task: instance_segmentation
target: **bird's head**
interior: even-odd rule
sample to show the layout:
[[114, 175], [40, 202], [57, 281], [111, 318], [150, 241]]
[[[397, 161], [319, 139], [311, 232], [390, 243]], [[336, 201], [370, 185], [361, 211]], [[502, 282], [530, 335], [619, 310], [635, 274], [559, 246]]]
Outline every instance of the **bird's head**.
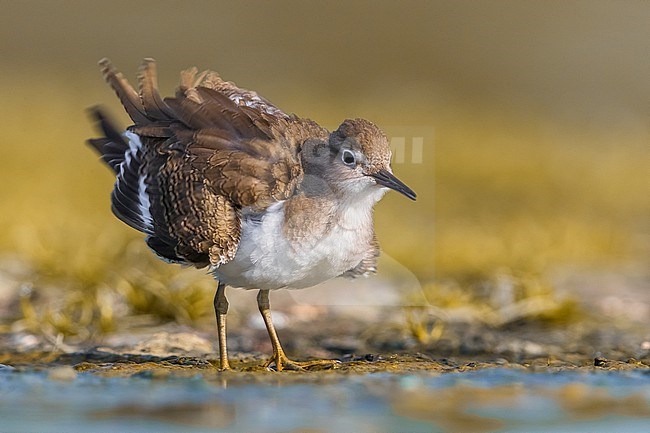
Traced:
[[328, 146], [330, 151], [331, 159], [334, 165], [334, 172], [340, 181], [346, 183], [351, 189], [364, 188], [388, 188], [399, 192], [412, 200], [416, 200], [416, 193], [393, 175], [390, 164], [391, 152], [388, 140], [384, 133], [374, 124], [366, 120], [357, 118], [345, 120], [338, 128], [330, 134]]

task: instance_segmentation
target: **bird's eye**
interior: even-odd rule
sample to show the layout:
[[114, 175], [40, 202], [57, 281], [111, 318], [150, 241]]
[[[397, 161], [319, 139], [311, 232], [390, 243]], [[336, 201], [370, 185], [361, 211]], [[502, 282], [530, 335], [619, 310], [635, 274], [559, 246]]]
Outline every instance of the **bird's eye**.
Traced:
[[354, 154], [352, 151], [345, 149], [342, 153], [342, 159], [343, 163], [349, 166], [351, 166], [355, 164], [356, 163], [356, 159]]

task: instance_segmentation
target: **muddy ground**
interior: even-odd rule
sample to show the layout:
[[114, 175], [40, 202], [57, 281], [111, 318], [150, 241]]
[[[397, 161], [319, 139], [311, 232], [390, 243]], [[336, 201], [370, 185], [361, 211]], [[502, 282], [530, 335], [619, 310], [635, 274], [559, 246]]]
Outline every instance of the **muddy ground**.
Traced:
[[[341, 362], [333, 369], [304, 372], [286, 372], [293, 377], [336, 377], [340, 375], [384, 372], [399, 373], [421, 372], [434, 374], [492, 368], [504, 368], [535, 372], [542, 371], [650, 370], [650, 343], [645, 340], [644, 328], [622, 329], [594, 324], [562, 327], [537, 324], [514, 324], [502, 329], [492, 329], [484, 326], [461, 324], [447, 325], [439, 338], [425, 344], [408, 335], [404, 328], [393, 326], [383, 327], [340, 317], [329, 317], [285, 327], [279, 331], [288, 355], [297, 360], [320, 358], [337, 359]], [[229, 332], [230, 359], [235, 372], [218, 373], [218, 360], [216, 343], [211, 330], [169, 325], [140, 328], [107, 336], [98, 341], [70, 345], [23, 333], [0, 334], [0, 364], [18, 370], [51, 369], [53, 375], [73, 376], [81, 371], [110, 376], [144, 375], [153, 377], [175, 375], [231, 376], [244, 375], [271, 379], [278, 374], [263, 374], [266, 370], [260, 366], [272, 350], [265, 331], [254, 326], [241, 326]]]

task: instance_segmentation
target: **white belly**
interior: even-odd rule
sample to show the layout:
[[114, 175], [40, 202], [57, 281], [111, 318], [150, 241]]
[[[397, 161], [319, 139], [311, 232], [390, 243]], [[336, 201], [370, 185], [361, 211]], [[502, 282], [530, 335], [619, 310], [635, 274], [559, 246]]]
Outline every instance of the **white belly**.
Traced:
[[296, 289], [310, 287], [340, 275], [355, 266], [362, 260], [364, 251], [368, 248], [370, 238], [368, 230], [361, 230], [360, 224], [372, 223], [371, 214], [368, 213], [368, 221], [357, 221], [353, 224], [345, 224], [345, 221], [335, 222], [327, 233], [314, 239], [306, 236], [298, 242], [291, 242], [283, 236], [284, 213], [284, 203], [277, 203], [269, 208], [261, 220], [255, 221], [246, 218], [242, 219], [242, 234], [236, 256], [233, 260], [221, 266], [214, 271], [215, 277], [230, 286], [251, 289], [268, 289], [291, 288]]

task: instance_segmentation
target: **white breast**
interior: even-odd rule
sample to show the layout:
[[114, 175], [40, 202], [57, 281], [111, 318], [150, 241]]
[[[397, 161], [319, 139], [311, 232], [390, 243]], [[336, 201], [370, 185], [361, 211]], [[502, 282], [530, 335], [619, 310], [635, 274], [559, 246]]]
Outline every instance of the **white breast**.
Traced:
[[331, 228], [325, 235], [312, 239], [307, 237], [297, 242], [292, 242], [286, 239], [283, 233], [284, 218], [284, 201], [269, 207], [260, 219], [242, 218], [242, 235], [237, 253], [234, 259], [214, 271], [215, 277], [231, 286], [249, 289], [268, 289], [289, 288], [296, 289], [310, 287], [340, 275], [358, 264], [369, 246], [372, 235], [372, 206], [383, 194], [364, 203], [357, 202], [352, 206], [346, 206], [332, 223]]

